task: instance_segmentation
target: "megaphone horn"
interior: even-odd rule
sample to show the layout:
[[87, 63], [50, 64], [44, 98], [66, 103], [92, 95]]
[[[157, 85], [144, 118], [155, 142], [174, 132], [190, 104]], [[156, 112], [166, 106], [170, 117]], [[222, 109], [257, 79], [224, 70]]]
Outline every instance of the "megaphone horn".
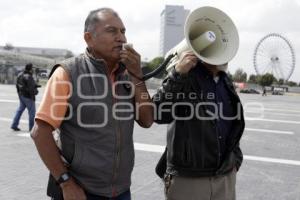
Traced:
[[225, 13], [218, 9], [213, 7], [201, 7], [196, 9], [190, 13], [186, 20], [184, 28], [184, 32], [185, 38], [177, 45], [173, 48], [166, 54], [166, 58], [172, 55], [176, 55], [172, 59], [167, 68], [168, 72], [172, 66], [176, 65], [181, 54], [186, 51], [193, 51], [196, 56], [202, 61], [211, 65], [215, 65], [219, 66], [227, 64], [236, 54], [238, 49], [239, 43], [239, 38], [237, 29], [233, 22]]
[[182, 53], [186, 51], [193, 51], [196, 56], [202, 61], [211, 65], [216, 65], [221, 70], [225, 70], [227, 67], [227, 63], [236, 55], [239, 45], [239, 38], [237, 29], [233, 22], [225, 13], [218, 9], [213, 7], [201, 7], [196, 9], [189, 14], [186, 20], [184, 28], [184, 34], [185, 38], [168, 52], [165, 57], [165, 61], [155, 70], [143, 76], [143, 80], [146, 80], [158, 74], [163, 70], [167, 68], [168, 71], [177, 64]]

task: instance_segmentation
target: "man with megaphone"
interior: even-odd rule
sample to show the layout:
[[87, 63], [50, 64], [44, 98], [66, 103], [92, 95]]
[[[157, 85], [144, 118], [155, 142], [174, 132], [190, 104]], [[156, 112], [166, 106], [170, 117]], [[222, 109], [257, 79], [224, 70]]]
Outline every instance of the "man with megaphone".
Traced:
[[242, 164], [243, 156], [239, 144], [245, 125], [242, 105], [231, 81], [225, 72], [229, 62], [236, 53], [238, 45], [238, 36], [237, 31], [233, 23], [227, 15], [218, 9], [210, 7], [202, 7], [194, 11], [188, 16], [185, 28], [185, 40], [171, 50], [168, 54], [175, 56], [168, 68], [169, 73], [163, 82], [161, 87], [153, 97], [153, 102], [157, 105], [155, 121], [160, 124], [169, 124], [167, 134], [167, 147], [156, 168], [156, 172], [165, 181], [165, 192], [167, 200], [236, 200], [235, 194], [236, 174]]

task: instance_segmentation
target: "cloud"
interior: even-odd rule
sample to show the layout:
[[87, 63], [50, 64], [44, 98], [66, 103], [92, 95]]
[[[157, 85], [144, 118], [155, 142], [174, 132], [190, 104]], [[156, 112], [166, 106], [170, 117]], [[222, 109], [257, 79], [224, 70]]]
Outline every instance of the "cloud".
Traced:
[[[159, 49], [160, 14], [166, 5], [182, 5], [187, 9], [191, 10], [203, 6], [213, 6], [222, 10], [230, 16], [235, 23], [239, 31], [240, 37], [240, 47], [237, 55], [230, 64], [232, 71], [239, 67], [241, 67], [249, 73], [254, 73], [253, 63], [253, 54], [255, 46], [261, 38], [271, 32], [280, 33], [287, 37], [294, 47], [297, 56], [296, 62], [300, 61], [299, 55], [300, 47], [300, 25], [297, 21], [299, 17], [300, 9], [300, 0], [222, 0], [153, 0], [149, 1], [131, 0], [126, 1], [120, 0], [50, 0], [46, 1], [26, 0], [11, 0], [9, 1], [1, 1], [0, 24], [0, 46], [10, 41], [13, 45], [20, 46], [63, 48], [69, 49], [76, 53], [80, 53], [84, 51], [85, 45], [82, 34], [84, 21], [89, 11], [101, 7], [110, 7], [114, 9], [118, 12], [127, 28], [126, 34], [129, 42], [133, 43], [135, 47], [142, 56], [144, 58], [152, 59], [158, 55]], [[300, 78], [300, 71], [297, 67], [291, 79], [299, 82]]]

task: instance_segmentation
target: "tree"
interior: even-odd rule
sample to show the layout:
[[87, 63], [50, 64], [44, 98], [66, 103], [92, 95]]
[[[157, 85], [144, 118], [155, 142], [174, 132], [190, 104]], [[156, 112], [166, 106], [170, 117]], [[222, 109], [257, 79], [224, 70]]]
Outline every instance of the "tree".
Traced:
[[233, 76], [233, 81], [238, 82], [246, 82], [247, 80], [247, 73], [245, 72], [240, 68], [238, 69], [237, 69]]
[[273, 75], [274, 74], [268, 73], [267, 73], [263, 75], [259, 78], [259, 84], [262, 86], [271, 86], [276, 79]]
[[257, 75], [251, 74], [249, 77], [248, 82], [251, 83], [257, 83], [258, 82], [257, 77]]
[[233, 76], [230, 72], [229, 70], [227, 73], [228, 78], [231, 80], [233, 80]]
[[[150, 69], [151, 69], [151, 71], [155, 70], [164, 60], [164, 58], [162, 57], [157, 57], [153, 59], [145, 66]], [[161, 78], [167, 73], [166, 70], [163, 70], [162, 72], [155, 76], [157, 78]]]
[[293, 87], [297, 85], [297, 83], [293, 81], [288, 81], [287, 84], [288, 86]]
[[157, 57], [153, 59], [148, 63], [148, 65], [147, 66], [151, 69], [153, 70], [157, 68], [164, 60], [164, 58], [162, 57]]
[[284, 82], [284, 78], [283, 80], [282, 78], [278, 80], [278, 85], [283, 85], [285, 81]]

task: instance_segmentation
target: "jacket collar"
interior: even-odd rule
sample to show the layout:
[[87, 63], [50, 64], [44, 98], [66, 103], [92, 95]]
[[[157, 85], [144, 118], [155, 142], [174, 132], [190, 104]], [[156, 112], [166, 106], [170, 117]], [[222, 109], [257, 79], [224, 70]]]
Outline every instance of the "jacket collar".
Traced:
[[[189, 75], [190, 83], [197, 94], [199, 93], [200, 95], [203, 91], [205, 92], [206, 87], [208, 79], [209, 79], [213, 80], [213, 76], [211, 72], [207, 70], [205, 66], [200, 62], [198, 62], [196, 67], [194, 67], [191, 71], [190, 69]], [[218, 81], [224, 81], [226, 86], [233, 95], [239, 99], [239, 98], [234, 88], [232, 83], [229, 79], [226, 73], [227, 72], [221, 71], [219, 72], [220, 80]]]

